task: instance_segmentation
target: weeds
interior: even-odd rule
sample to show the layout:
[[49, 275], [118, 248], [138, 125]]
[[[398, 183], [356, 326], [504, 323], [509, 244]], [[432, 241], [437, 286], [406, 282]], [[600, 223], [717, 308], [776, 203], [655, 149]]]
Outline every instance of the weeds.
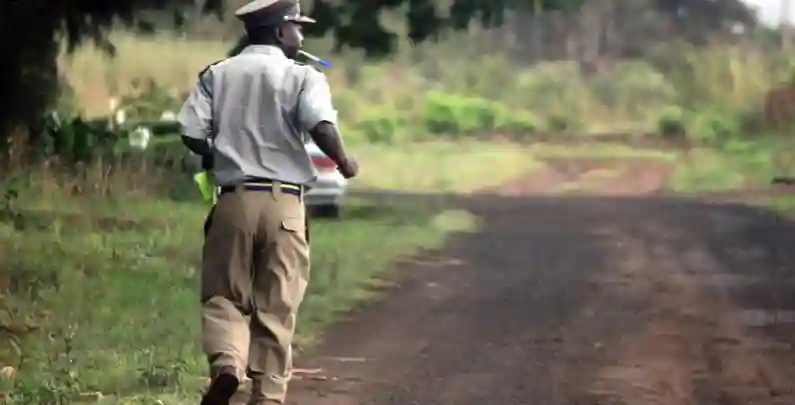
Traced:
[[[390, 62], [376, 64], [364, 61], [355, 54], [338, 55], [335, 69], [327, 71], [340, 117], [350, 142], [396, 143], [428, 138], [429, 134], [450, 137], [518, 132], [526, 138], [535, 133], [578, 132], [613, 132], [627, 127], [648, 133], [664, 127], [668, 133], [672, 126], [690, 127], [688, 133], [699, 139], [712, 137], [712, 132], [736, 131], [735, 117], [750, 122], [758, 119], [765, 94], [769, 89], [787, 81], [790, 73], [788, 58], [775, 52], [745, 47], [717, 45], [699, 49], [682, 46], [661, 47], [658, 57], [645, 60], [621, 61], [595, 76], [587, 77], [571, 62], [540, 63], [533, 66], [518, 66], [498, 50], [482, 54], [482, 64], [476, 64], [448, 49], [461, 41], [450, 40], [398, 55]], [[108, 98], [146, 94], [152, 105], [174, 111], [181, 101], [184, 93], [195, 86], [195, 74], [206, 65], [221, 58], [232, 45], [222, 42], [192, 41], [164, 36], [140, 41], [125, 33], [115, 33], [120, 56], [114, 60], [106, 59], [90, 48], [79, 50], [72, 60], [62, 62], [67, 77], [75, 89], [72, 104], [94, 116], [108, 116]], [[681, 109], [683, 117], [660, 117], [664, 109]], [[328, 41], [319, 40], [309, 44], [310, 48], [325, 46]], [[148, 90], [134, 88], [130, 83], [149, 84]], [[143, 115], [155, 116], [160, 113], [153, 110]], [[104, 83], [95, 77], [110, 77]], [[703, 113], [711, 118], [698, 118]], [[418, 52], [426, 57], [415, 58]]]
[[[0, 378], [0, 392], [5, 394], [5, 405], [63, 404], [88, 397], [113, 396], [126, 403], [142, 403], [163, 393], [187, 400], [197, 395], [206, 367], [197, 343], [199, 324], [196, 284], [202, 238], [201, 225], [208, 208], [198, 198], [172, 199], [174, 189], [191, 186], [189, 176], [151, 163], [149, 155], [140, 155], [140, 159], [89, 163], [79, 170], [65, 170], [47, 161], [12, 176], [3, 184], [5, 195], [0, 223], [0, 337], [0, 369], [14, 369], [13, 378]], [[389, 203], [374, 206], [351, 200], [346, 207], [345, 221], [317, 221], [313, 226], [313, 279], [299, 319], [299, 349], [310, 345], [320, 329], [375, 292], [373, 278], [397, 257], [440, 244], [445, 234], [456, 229], [448, 224], [439, 227], [432, 219], [444, 206], [415, 203]], [[473, 152], [495, 151], [491, 145], [471, 145], [471, 151], [459, 150], [459, 156], [448, 156], [449, 147], [430, 149], [417, 162], [438, 160], [443, 154], [447, 165], [469, 164], [483, 169], [490, 161]], [[425, 165], [425, 179], [447, 174], [446, 167]], [[370, 163], [373, 173], [398, 170], [375, 160]], [[370, 146], [372, 156], [389, 157], [389, 149]], [[503, 174], [497, 172], [491, 181], [501, 181]], [[457, 187], [466, 183], [458, 179], [452, 183]]]
[[[196, 340], [199, 331], [196, 283], [202, 220], [208, 208], [189, 196], [195, 191], [178, 164], [184, 151], [175, 138], [153, 136], [152, 146], [143, 152], [133, 150], [127, 141], [136, 124], [159, 119], [164, 111], [176, 111], [201, 68], [225, 55], [229, 45], [219, 41], [194, 41], [164, 36], [145, 40], [116, 32], [117, 58], [111, 61], [89, 47], [60, 62], [74, 91], [62, 100], [60, 115], [45, 117], [44, 133], [33, 164], [15, 171], [14, 181], [3, 182], [0, 210], [0, 314], [0, 370], [0, 386], [6, 405], [61, 405], [92, 392], [110, 393], [131, 403], [152, 403], [158, 391], [183, 398], [196, 392], [170, 393], [192, 385], [206, 371]], [[482, 55], [482, 67], [465, 60], [431, 58], [443, 45], [426, 46], [377, 66], [353, 57], [328, 72], [346, 138], [363, 162], [363, 174], [352, 185], [418, 191], [473, 191], [520, 175], [542, 164], [535, 155], [510, 144], [486, 144], [472, 141], [485, 135], [510, 135], [531, 141], [537, 134], [584, 134], [596, 128], [638, 127], [669, 136], [686, 136], [697, 144], [670, 181], [678, 189], [734, 187], [763, 179], [779, 169], [771, 157], [778, 148], [749, 143], [745, 123], [759, 118], [761, 98], [767, 89], [783, 79], [781, 58], [746, 49], [739, 56], [734, 48], [678, 49], [666, 56], [667, 66], [644, 61], [620, 62], [609, 72], [586, 78], [572, 62], [541, 63], [531, 67], [510, 66], [501, 55]], [[353, 201], [344, 222], [319, 222], [313, 226], [313, 280], [299, 320], [299, 346], [310, 344], [321, 328], [373, 293], [374, 277], [394, 259], [423, 247], [438, 246], [459, 216], [434, 217], [444, 207], [389, 204], [375, 206]], [[119, 126], [108, 100], [118, 99], [129, 123]], [[165, 123], [153, 132], [174, 133], [173, 123]], [[555, 152], [569, 156], [577, 152], [567, 149]], [[667, 151], [662, 158], [676, 161]]]

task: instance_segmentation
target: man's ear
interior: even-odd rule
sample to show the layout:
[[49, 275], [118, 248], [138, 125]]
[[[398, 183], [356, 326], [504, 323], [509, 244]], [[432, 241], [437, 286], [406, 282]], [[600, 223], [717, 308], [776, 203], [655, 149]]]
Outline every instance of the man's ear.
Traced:
[[283, 41], [283, 27], [280, 25], [276, 27], [275, 30], [274, 34], [277, 41], [281, 44]]

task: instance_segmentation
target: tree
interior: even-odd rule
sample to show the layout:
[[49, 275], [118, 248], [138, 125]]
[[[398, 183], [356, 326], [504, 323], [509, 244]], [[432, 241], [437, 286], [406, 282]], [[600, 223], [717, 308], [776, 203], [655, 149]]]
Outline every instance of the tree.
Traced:
[[681, 30], [682, 34], [686, 35], [691, 42], [699, 43], [708, 39], [709, 34], [716, 32], [729, 30], [733, 24], [741, 24], [753, 28], [757, 22], [756, 15], [746, 2], [739, 0], [654, 0], [655, 9], [668, 16], [674, 23], [676, 29]]
[[[152, 25], [140, 18], [140, 11], [191, 11], [195, 14], [212, 13], [222, 17], [226, 0], [121, 0], [105, 1], [83, 0], [1, 0], [0, 5], [0, 24], [3, 40], [0, 44], [0, 88], [4, 89], [7, 107], [0, 111], [0, 139], [5, 140], [8, 135], [20, 129], [26, 130], [55, 99], [59, 87], [58, 72], [56, 63], [62, 39], [70, 51], [86, 40], [91, 40], [112, 54], [114, 49], [105, 34], [108, 28], [118, 23], [143, 30], [151, 30]], [[312, 36], [333, 32], [340, 48], [344, 46], [365, 49], [369, 56], [382, 56], [394, 51], [394, 35], [379, 24], [378, 15], [381, 10], [405, 7], [410, 39], [417, 42], [428, 40], [445, 28], [466, 29], [472, 20], [477, 19], [484, 25], [500, 24], [504, 9], [531, 5], [533, 1], [547, 8], [575, 7], [583, 0], [452, 0], [446, 16], [442, 16], [441, 7], [433, 0], [346, 0], [342, 1], [314, 0], [310, 13], [320, 21], [311, 31]], [[0, 142], [1, 149], [7, 142]]]
[[[117, 23], [143, 30], [151, 30], [153, 26], [141, 18], [141, 11], [173, 12], [176, 16], [212, 13], [222, 17], [227, 0], [0, 0], [0, 24], [3, 40], [0, 44], [0, 85], [3, 89], [7, 107], [0, 111], [0, 139], [17, 129], [29, 127], [56, 97], [59, 85], [56, 61], [62, 39], [71, 50], [86, 40], [92, 40], [112, 54], [114, 48], [105, 35], [107, 29]], [[309, 13], [319, 21], [310, 30], [309, 35], [333, 34], [338, 48], [349, 47], [364, 49], [370, 57], [384, 56], [394, 51], [395, 35], [379, 23], [379, 13], [384, 10], [405, 11], [409, 39], [417, 43], [435, 38], [444, 29], [466, 29], [475, 22], [488, 27], [502, 24], [506, 10], [528, 10], [532, 12], [555, 10], [575, 10], [583, 4], [583, 0], [313, 0]], [[702, 22], [715, 13], [716, 7], [727, 12], [743, 14], [736, 5], [727, 8], [726, 4], [736, 4], [741, 0], [653, 0], [660, 9], [679, 11], [682, 6], [695, 12], [686, 15], [704, 16]], [[6, 142], [0, 142], [1, 149]]]
[[[115, 49], [105, 36], [105, 29], [117, 22], [143, 30], [152, 28], [146, 21], [136, 18], [138, 11], [151, 9], [175, 11], [181, 8], [194, 6], [192, 0], [123, 0], [103, 1], [81, 0], [1, 0], [0, 5], [0, 55], [0, 84], [5, 99], [4, 108], [0, 110], [0, 150], [9, 146], [6, 138], [10, 135], [29, 131], [41, 114], [55, 99], [60, 83], [56, 64], [61, 44], [65, 42], [68, 51], [72, 51], [85, 39], [91, 40], [112, 54]], [[222, 10], [221, 0], [207, 0], [202, 12], [220, 14]]]

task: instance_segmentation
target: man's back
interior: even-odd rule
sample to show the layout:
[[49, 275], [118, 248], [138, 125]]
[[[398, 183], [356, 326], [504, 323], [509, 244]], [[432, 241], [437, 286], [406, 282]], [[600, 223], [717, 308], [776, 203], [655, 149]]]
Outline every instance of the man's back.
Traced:
[[219, 184], [230, 184], [241, 180], [246, 176], [269, 178], [294, 183], [303, 184], [315, 178], [316, 172], [304, 147], [306, 141], [304, 129], [300, 128], [298, 110], [300, 91], [308, 75], [315, 72], [290, 60], [277, 47], [256, 45], [248, 47], [238, 55], [211, 66], [202, 76], [210, 76], [208, 89], [212, 95], [212, 117], [215, 149], [215, 174]]

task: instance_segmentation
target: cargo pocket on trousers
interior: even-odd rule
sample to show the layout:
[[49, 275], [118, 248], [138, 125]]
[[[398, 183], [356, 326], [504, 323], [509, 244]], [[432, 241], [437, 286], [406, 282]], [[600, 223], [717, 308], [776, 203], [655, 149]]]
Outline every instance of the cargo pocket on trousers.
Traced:
[[309, 249], [308, 231], [306, 219], [302, 217], [293, 217], [289, 218], [286, 218], [281, 221], [281, 231], [294, 235], [287, 238], [290, 244], [294, 244], [294, 248], [305, 249]]
[[280, 236], [284, 256], [282, 257], [286, 272], [287, 285], [283, 286], [289, 291], [288, 295], [289, 307], [292, 313], [295, 313], [303, 300], [309, 280], [309, 247], [308, 242], [305, 237], [305, 219], [301, 216], [283, 219], [281, 223], [281, 229], [282, 233]]
[[305, 220], [302, 218], [295, 217], [297, 218], [287, 218], [283, 220], [281, 224], [282, 230], [293, 232], [301, 232], [305, 230], [306, 226]]

